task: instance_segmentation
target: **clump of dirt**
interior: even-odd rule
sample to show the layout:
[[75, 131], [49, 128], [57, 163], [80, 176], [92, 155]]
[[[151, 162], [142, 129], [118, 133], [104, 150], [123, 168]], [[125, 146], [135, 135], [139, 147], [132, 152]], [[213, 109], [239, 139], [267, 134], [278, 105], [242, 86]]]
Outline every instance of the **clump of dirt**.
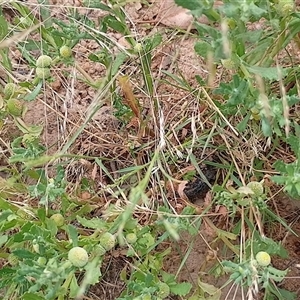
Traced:
[[110, 300], [114, 300], [119, 297], [125, 286], [125, 283], [121, 280], [120, 276], [122, 271], [126, 270], [128, 266], [128, 262], [124, 258], [120, 256], [115, 257], [110, 255], [103, 264], [101, 268], [102, 277], [100, 283], [95, 285], [90, 288], [87, 294], [87, 297], [91, 297], [91, 299], [95, 299], [103, 300], [101, 299]]

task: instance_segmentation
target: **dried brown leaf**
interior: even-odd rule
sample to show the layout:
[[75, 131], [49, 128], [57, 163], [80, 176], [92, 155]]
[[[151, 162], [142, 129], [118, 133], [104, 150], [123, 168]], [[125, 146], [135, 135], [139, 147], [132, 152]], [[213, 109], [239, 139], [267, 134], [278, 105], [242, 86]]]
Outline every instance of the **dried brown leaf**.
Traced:
[[98, 166], [99, 165], [95, 164], [92, 171], [91, 177], [94, 181], [95, 180], [97, 175]]
[[206, 193], [204, 200], [204, 207], [209, 207], [207, 206], [211, 205], [212, 201], [212, 195], [211, 191], [210, 191]]
[[188, 181], [182, 181], [182, 182], [178, 184], [178, 186], [177, 190], [178, 194], [180, 197], [182, 199], [186, 201], [188, 201], [188, 199], [185, 193], [184, 194], [184, 190]]
[[219, 205], [217, 206], [216, 207], [215, 212], [220, 214], [221, 215], [225, 217], [228, 216], [228, 211], [226, 207], [224, 206]]
[[127, 76], [121, 76], [117, 79], [119, 80], [119, 84], [124, 94], [124, 103], [129, 106], [136, 117], [140, 120], [141, 120], [141, 114], [139, 105], [137, 100], [134, 95], [130, 82], [129, 77]]

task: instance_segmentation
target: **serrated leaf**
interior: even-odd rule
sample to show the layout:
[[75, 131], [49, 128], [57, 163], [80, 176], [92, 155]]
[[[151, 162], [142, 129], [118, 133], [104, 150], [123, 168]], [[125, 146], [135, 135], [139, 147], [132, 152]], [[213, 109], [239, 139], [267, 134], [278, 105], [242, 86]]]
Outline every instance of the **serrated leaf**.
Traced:
[[271, 179], [274, 183], [282, 185], [283, 183], [284, 185], [286, 181], [286, 177], [285, 176], [273, 175], [275, 176], [271, 176]]
[[44, 24], [45, 28], [50, 28], [53, 23], [51, 16], [51, 11], [49, 7], [51, 7], [49, 1], [47, 0], [38, 0], [38, 2], [40, 5], [40, 14], [42, 18], [43, 22], [43, 26]]
[[297, 137], [293, 135], [292, 135], [287, 138], [287, 141], [289, 145], [290, 145], [294, 153], [298, 156], [300, 156], [299, 154], [300, 144], [299, 137]]
[[254, 4], [254, 2], [251, 2], [248, 8], [249, 12], [251, 12], [251, 13], [255, 18], [259, 18], [263, 16], [263, 15], [268, 12], [267, 11], [261, 8]]
[[124, 228], [124, 229], [128, 230], [132, 230], [137, 227], [138, 221], [137, 219], [132, 218], [128, 220]]
[[44, 83], [42, 82], [44, 81], [40, 81], [32, 92], [24, 97], [24, 100], [27, 101], [31, 101], [35, 100], [38, 95], [40, 92]]
[[89, 53], [88, 59], [94, 62], [98, 62], [99, 61], [99, 57], [93, 53], [91, 53], [90, 55]]
[[[281, 296], [283, 300], [284, 299], [295, 300], [297, 299], [297, 294], [295, 292], [291, 292], [287, 290], [279, 288], [277, 285], [275, 289], [272, 285], [272, 289], [276, 291], [278, 294], [275, 295], [277, 295]], [[275, 293], [274, 291], [274, 295]]]
[[23, 249], [17, 249], [16, 251], [15, 249], [12, 253], [19, 258], [24, 259], [34, 259], [38, 256], [37, 255], [27, 250]]
[[69, 239], [73, 240], [72, 241], [73, 247], [79, 246], [78, 245], [78, 235], [77, 230], [73, 225], [69, 224], [67, 227], [67, 232], [69, 236]]
[[88, 219], [78, 216], [77, 215], [77, 220], [82, 226], [93, 229], [101, 229], [99, 230], [106, 228], [106, 222], [103, 220], [98, 218]]
[[114, 30], [122, 34], [127, 34], [127, 29], [126, 25], [118, 20], [117, 19], [117, 18], [111, 15], [107, 15], [103, 20], [106, 24]]
[[151, 38], [153, 39], [149, 39], [146, 43], [146, 50], [147, 52], [152, 50], [154, 49], [161, 44], [162, 40], [162, 35], [160, 34], [156, 34]]
[[200, 10], [202, 10], [203, 6], [199, 0], [175, 0], [175, 2], [177, 5], [182, 7], [191, 11]]
[[162, 278], [164, 282], [168, 284], [170, 286], [177, 284], [176, 281], [175, 275], [173, 274], [168, 273], [164, 271], [161, 271]]
[[274, 168], [278, 171], [282, 173], [285, 173], [286, 171], [286, 165], [283, 161], [279, 160], [277, 160], [273, 165]]
[[247, 68], [249, 72], [254, 74], [259, 75], [263, 78], [274, 81], [274, 80], [278, 80], [287, 75], [288, 71], [287, 69], [274, 67], [266, 67], [252, 66], [247, 67]]
[[45, 300], [45, 298], [39, 296], [33, 293], [26, 293], [22, 296], [22, 300]]
[[5, 16], [0, 15], [0, 40], [2, 40], [7, 36], [8, 32], [8, 23], [4, 17]]
[[55, 236], [57, 234], [58, 228], [54, 220], [50, 219], [46, 219], [45, 222], [47, 228], [51, 233], [51, 235]]
[[265, 137], [270, 137], [272, 134], [272, 128], [269, 121], [264, 117], [262, 117], [261, 122], [262, 131]]
[[121, 52], [114, 58], [113, 63], [111, 69], [112, 76], [114, 76], [118, 71], [120, 67], [124, 62], [127, 58], [127, 55], [125, 53]]
[[237, 192], [241, 194], [250, 195], [254, 194], [253, 190], [247, 186], [242, 186], [238, 188], [237, 191]]
[[201, 41], [203, 42], [197, 42], [194, 47], [195, 52], [200, 56], [205, 58], [206, 56], [207, 58], [208, 53], [213, 51], [212, 47], [207, 42]]
[[170, 287], [170, 291], [174, 294], [179, 296], [183, 296], [187, 295], [190, 291], [192, 287], [193, 286], [189, 283], [185, 282], [181, 283], [177, 283], [176, 285], [171, 285]]
[[40, 166], [44, 166], [45, 165], [52, 160], [53, 160], [57, 157], [52, 156], [44, 155], [43, 156], [32, 158], [24, 158], [21, 160], [27, 168], [31, 168]]
[[219, 229], [218, 230], [218, 236], [223, 237], [225, 237], [231, 240], [235, 240], [237, 239], [237, 235], [233, 233]]
[[99, 282], [99, 278], [101, 277], [101, 270], [99, 266], [99, 258], [95, 258], [94, 260], [88, 263], [85, 267], [86, 271], [87, 269], [84, 281], [89, 285], [93, 285]]
[[219, 295], [220, 298], [221, 294], [221, 293], [220, 289], [210, 284], [203, 282], [200, 280], [198, 280], [198, 285], [203, 291], [204, 292], [210, 295]]
[[240, 123], [238, 123], [236, 127], [238, 131], [242, 133], [243, 132], [244, 132], [247, 126], [249, 120], [251, 116], [250, 114], [247, 114]]
[[46, 216], [46, 209], [44, 208], [40, 208], [37, 210], [37, 214], [39, 218], [42, 222], [45, 220]]
[[0, 238], [0, 247], [1, 247], [7, 242], [8, 238], [8, 236], [6, 235], [1, 235]]
[[105, 11], [111, 12], [113, 10], [110, 7], [102, 3], [100, 2], [102, 1], [96, 0], [84, 0], [83, 3], [85, 7], [91, 8], [95, 8]]
[[77, 282], [76, 276], [73, 273], [72, 279], [70, 285], [70, 296], [71, 298], [75, 298], [77, 295], [79, 288], [79, 286]]

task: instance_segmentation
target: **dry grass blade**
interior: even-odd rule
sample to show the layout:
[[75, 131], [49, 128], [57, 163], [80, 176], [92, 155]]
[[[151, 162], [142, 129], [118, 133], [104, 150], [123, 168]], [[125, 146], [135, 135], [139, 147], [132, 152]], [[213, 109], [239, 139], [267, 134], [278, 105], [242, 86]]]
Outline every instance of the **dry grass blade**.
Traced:
[[230, 128], [235, 134], [237, 136], [239, 136], [239, 134], [235, 128], [233, 127], [220, 110], [215, 104], [207, 92], [203, 87], [202, 90], [204, 93], [210, 105], [220, 116]]
[[0, 42], [0, 49], [8, 48], [9, 47], [26, 39], [31, 32], [35, 30], [41, 26], [41, 23], [40, 23], [30, 27], [30, 28], [19, 33], [14, 34], [12, 37], [8, 38], [3, 41]]

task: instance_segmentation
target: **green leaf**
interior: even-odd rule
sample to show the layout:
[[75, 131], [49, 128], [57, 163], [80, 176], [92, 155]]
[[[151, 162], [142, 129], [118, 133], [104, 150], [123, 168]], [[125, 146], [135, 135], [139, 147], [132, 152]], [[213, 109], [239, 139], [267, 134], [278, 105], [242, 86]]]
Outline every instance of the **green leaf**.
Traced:
[[92, 53], [91, 54], [90, 53], [88, 57], [91, 61], [95, 62], [97, 62], [101, 61], [98, 56], [93, 53]]
[[247, 114], [240, 123], [238, 123], [236, 127], [239, 132], [244, 132], [247, 126], [249, 120], [251, 116], [251, 114]]
[[41, 89], [43, 85], [43, 81], [40, 81], [32, 92], [24, 97], [25, 102], [26, 101], [30, 101], [35, 100], [37, 96], [41, 90]]
[[286, 171], [286, 165], [283, 161], [279, 160], [277, 160], [273, 165], [274, 168], [278, 171], [282, 173], [285, 173]]
[[0, 41], [1, 41], [7, 36], [8, 32], [8, 23], [4, 17], [5, 16], [0, 15]]
[[175, 0], [175, 3], [180, 6], [189, 10], [190, 10], [191, 14], [196, 17], [201, 17], [201, 16], [204, 12], [206, 16], [211, 20], [218, 20], [220, 17], [218, 13], [213, 7], [214, 1], [212, 0], [207, 0], [203, 1], [199, 0]]
[[97, 258], [95, 258], [85, 266], [86, 273], [77, 293], [76, 298], [82, 296], [86, 291], [88, 287], [88, 286], [93, 285], [99, 282], [99, 279], [101, 275], [101, 271], [99, 267], [99, 258], [95, 257]]
[[37, 257], [37, 255], [27, 250], [23, 249], [16, 249], [18, 250], [14, 250], [12, 253], [19, 258], [24, 259], [36, 259]]
[[273, 67], [266, 67], [252, 66], [248, 66], [250, 67], [246, 67], [249, 72], [255, 74], [260, 75], [260, 76], [269, 80], [274, 80], [272, 81], [278, 80], [286, 76], [288, 72], [288, 69]]
[[67, 227], [67, 232], [69, 236], [69, 239], [73, 240], [72, 241], [73, 247], [79, 246], [78, 245], [78, 235], [77, 230], [73, 225], [69, 224]]
[[153, 39], [148, 40], [146, 43], [146, 51], [150, 51], [154, 49], [161, 44], [162, 40], [162, 35], [158, 33], [156, 34], [151, 38]]
[[131, 218], [130, 218], [125, 225], [124, 229], [127, 230], [132, 230], [137, 227], [138, 221], [137, 219]]
[[[222, 35], [220, 31], [213, 27], [202, 23], [196, 22], [194, 25], [198, 32], [199, 36], [203, 38], [203, 40], [205, 40], [210, 41], [212, 45], [215, 44], [223, 44]], [[213, 47], [216, 48], [216, 46]]]
[[283, 258], [287, 258], [288, 256], [288, 252], [282, 245], [282, 244], [276, 242], [270, 238], [264, 237], [263, 237], [255, 232], [255, 237], [253, 241], [253, 253], [256, 253], [260, 251], [264, 251], [270, 254], [271, 255], [278, 255], [282, 257]]
[[21, 160], [27, 168], [30, 168], [42, 166], [46, 164], [55, 158], [54, 156], [43, 155], [43, 156], [31, 158], [24, 158]]
[[294, 185], [296, 191], [296, 195], [299, 196], [300, 194], [300, 182], [295, 183], [295, 187]]
[[170, 291], [174, 294], [179, 296], [183, 296], [187, 295], [190, 291], [192, 287], [192, 285], [191, 284], [187, 282], [182, 282], [184, 283], [177, 283], [173, 285], [170, 285]]
[[287, 290], [279, 288], [277, 285], [276, 288], [272, 286], [272, 292], [282, 299], [296, 300], [297, 298], [297, 294], [295, 292], [291, 292]]
[[105, 5], [98, 0], [84, 0], [83, 3], [85, 7], [91, 8], [95, 8], [105, 11], [112, 12], [112, 10], [109, 6]]
[[198, 10], [202, 10], [203, 6], [199, 0], [175, 0], [175, 2], [177, 5], [182, 7], [191, 11]]
[[38, 0], [39, 5], [40, 3], [40, 7], [39, 11], [42, 18], [44, 27], [47, 28], [51, 27], [53, 22], [52, 23], [51, 15], [51, 11], [49, 7], [52, 7], [50, 6], [49, 5], [49, 1], [47, 0]]
[[[0, 62], [6, 69], [11, 70], [12, 68], [11, 62], [8, 55], [8, 48], [3, 48], [5, 49], [0, 49], [0, 53], [1, 57]], [[0, 43], [7, 37], [8, 33], [8, 24], [5, 18], [1, 15], [0, 16]], [[0, 7], [0, 14], [1, 12], [1, 5]]]
[[284, 176], [275, 175], [271, 177], [271, 179], [274, 183], [282, 185], [286, 183], [286, 177]]
[[270, 137], [272, 134], [272, 128], [269, 121], [264, 117], [262, 117], [261, 121], [262, 131], [265, 137]]
[[284, 270], [281, 270], [277, 269], [274, 267], [270, 265], [267, 269], [270, 277], [271, 278], [276, 281], [279, 282], [283, 280], [287, 274], [288, 273], [288, 269]]
[[263, 15], [267, 13], [267, 11], [259, 7], [252, 2], [251, 2], [249, 6], [248, 5], [248, 10], [251, 14], [252, 15], [257, 19], [261, 18]]
[[161, 271], [162, 278], [165, 283], [166, 283], [170, 286], [176, 284], [177, 284], [176, 281], [175, 275], [168, 273], [164, 271]]
[[293, 135], [292, 135], [287, 138], [287, 141], [289, 145], [290, 145], [293, 151], [297, 156], [298, 157], [300, 158], [300, 142], [299, 137], [297, 137]]
[[79, 286], [77, 282], [76, 276], [73, 273], [72, 279], [70, 285], [70, 297], [72, 298], [76, 298], [77, 294], [78, 294]]
[[194, 292], [193, 294], [194, 295], [190, 297], [189, 300], [219, 300], [221, 297], [221, 290], [218, 288], [214, 287], [214, 286], [203, 282], [199, 279], [198, 278], [198, 283], [199, 289]]
[[8, 238], [8, 236], [6, 235], [1, 235], [0, 238], [0, 247], [1, 247], [7, 242]]
[[195, 52], [200, 56], [205, 58], [206, 56], [207, 58], [208, 53], [213, 51], [213, 49], [210, 44], [207, 43], [207, 42], [201, 41], [203, 42], [197, 42], [194, 47]]
[[0, 204], [4, 203], [5, 207], [1, 207], [0, 222], [7, 221], [11, 215], [15, 215], [14, 214], [10, 209], [10, 206], [6, 204], [7, 202], [1, 198], [0, 199], [1, 199]]
[[34, 293], [26, 293], [22, 296], [22, 300], [45, 300], [45, 298], [43, 297], [41, 297]]
[[45, 223], [47, 228], [51, 233], [52, 236], [55, 236], [57, 234], [58, 230], [58, 228], [54, 220], [50, 219], [45, 219]]
[[83, 226], [88, 228], [97, 229], [103, 229], [107, 228], [107, 222], [104, 221], [104, 220], [97, 218], [89, 219], [89, 220], [85, 218], [78, 216], [76, 217], [77, 221]]
[[251, 43], [255, 43], [260, 41], [262, 40], [262, 36], [264, 32], [263, 30], [256, 30], [254, 31], [244, 32], [235, 36], [235, 39], [241, 39], [241, 42], [245, 42], [246, 41]]
[[111, 69], [111, 73], [113, 77], [118, 71], [120, 67], [124, 62], [127, 58], [127, 55], [125, 53], [121, 52], [120, 53], [119, 52], [113, 61], [112, 67]]
[[[73, 212], [72, 213], [69, 218], [73, 220], [74, 219], [78, 217], [76, 216], [80, 216], [85, 215], [92, 211], [93, 209], [93, 207], [88, 203], [86, 203], [86, 204], [82, 206], [77, 210]], [[73, 206], [74, 209], [77, 206]]]
[[254, 47], [254, 49], [248, 52], [244, 57], [245, 61], [250, 65], [254, 65], [261, 60], [262, 56], [263, 58], [266, 52], [271, 46], [274, 41], [274, 39], [270, 37], [269, 38], [261, 39], [258, 44], [258, 45]]
[[99, 266], [99, 258], [95, 258], [94, 260], [90, 262], [85, 266], [86, 272], [84, 281], [89, 285], [93, 285], [99, 282], [99, 279], [101, 275], [101, 270]]
[[43, 223], [46, 217], [46, 210], [43, 206], [43, 208], [39, 208], [37, 212], [37, 214], [39, 218]]
[[103, 22], [104, 22], [110, 27], [114, 30], [122, 34], [127, 34], [128, 29], [126, 25], [118, 20], [117, 18], [111, 15], [107, 15], [109, 16], [104, 17]]
[[164, 225], [166, 230], [174, 240], [178, 241], [180, 238], [178, 231], [177, 233], [177, 228], [173, 226], [174, 225], [167, 220], [163, 220], [163, 225]]

